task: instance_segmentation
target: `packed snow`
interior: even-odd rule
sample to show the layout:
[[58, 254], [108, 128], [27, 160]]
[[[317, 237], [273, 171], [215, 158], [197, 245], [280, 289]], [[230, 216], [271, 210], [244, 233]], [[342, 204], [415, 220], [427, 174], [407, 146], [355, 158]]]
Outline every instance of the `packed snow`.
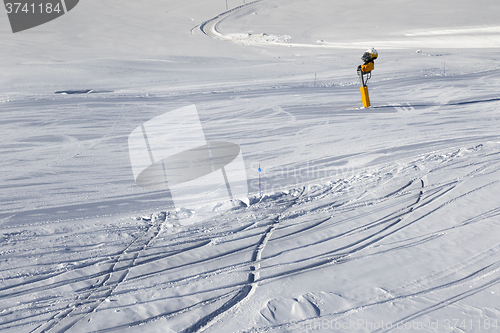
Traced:
[[[0, 205], [0, 328], [1, 332], [493, 332], [500, 330], [500, 201], [500, 62], [500, 2], [491, 0], [469, 2], [435, 1], [334, 2], [314, 0], [227, 0], [107, 1], [85, 0], [59, 19], [13, 35], [6, 15], [0, 15], [0, 84], [1, 164]], [[222, 201], [176, 206], [169, 191], [144, 189], [135, 184], [128, 146], [129, 135], [148, 120], [194, 104], [207, 142], [232, 142], [241, 148], [249, 195]], [[375, 47], [380, 54], [368, 85], [372, 107], [362, 108], [356, 68], [365, 49]], [[183, 223], [194, 216], [198, 223]]]

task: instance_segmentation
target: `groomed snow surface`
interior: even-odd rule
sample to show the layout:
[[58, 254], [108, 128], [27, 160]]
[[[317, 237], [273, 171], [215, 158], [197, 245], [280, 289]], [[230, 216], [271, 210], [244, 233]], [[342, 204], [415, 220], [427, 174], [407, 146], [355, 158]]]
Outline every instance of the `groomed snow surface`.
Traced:
[[[451, 2], [351, 1], [347, 2], [271, 0], [141, 1], [130, 2], [86, 0], [60, 18], [28, 31], [12, 35], [7, 19], [0, 21], [0, 83], [1, 167], [0, 200], [0, 332], [496, 332], [500, 330], [500, 132], [499, 1]], [[188, 214], [204, 214], [208, 207], [174, 207], [169, 192], [142, 189], [135, 185], [126, 138], [136, 127], [166, 112], [196, 104], [206, 140], [230, 142], [240, 145], [248, 179], [249, 197], [212, 204], [210, 217], [198, 224], [184, 226], [178, 218]], [[369, 86], [372, 108], [362, 109], [356, 68], [366, 47], [376, 47], [380, 53]], [[259, 195], [259, 162], [262, 168]]]

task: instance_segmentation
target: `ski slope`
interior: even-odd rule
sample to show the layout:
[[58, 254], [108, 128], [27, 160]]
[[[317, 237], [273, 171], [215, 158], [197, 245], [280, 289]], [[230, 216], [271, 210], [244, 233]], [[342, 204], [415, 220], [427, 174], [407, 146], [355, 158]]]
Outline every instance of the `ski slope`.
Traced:
[[[360, 0], [338, 5], [322, 1], [227, 1], [179, 1], [140, 1], [128, 4], [113, 0], [102, 2], [91, 0], [79, 3], [71, 13], [32, 30], [12, 35], [7, 19], [0, 21], [1, 64], [0, 119], [1, 128], [0, 255], [0, 331], [11, 332], [495, 332], [500, 318], [500, 244], [498, 240], [500, 173], [500, 89], [498, 2], [486, 0], [471, 3], [425, 2], [426, 6], [392, 1], [375, 4]], [[135, 185], [126, 141], [133, 129], [161, 114], [195, 103], [207, 141], [235, 142], [242, 148], [249, 188], [248, 198], [212, 205], [205, 222], [184, 226], [178, 217], [191, 209], [202, 217], [207, 207], [175, 207], [168, 192], [143, 189]], [[366, 47], [375, 47], [380, 51], [369, 87], [373, 107], [362, 110], [355, 70]], [[259, 162], [262, 168], [259, 195]]]

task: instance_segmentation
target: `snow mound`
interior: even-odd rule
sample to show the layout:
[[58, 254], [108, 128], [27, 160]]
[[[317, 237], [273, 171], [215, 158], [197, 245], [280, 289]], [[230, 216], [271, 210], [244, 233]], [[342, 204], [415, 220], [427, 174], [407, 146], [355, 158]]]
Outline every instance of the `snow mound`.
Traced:
[[320, 316], [321, 312], [309, 294], [305, 294], [295, 298], [280, 298], [271, 300], [266, 304], [266, 308], [260, 311], [261, 316], [267, 320], [270, 324], [279, 324], [287, 322], [291, 320], [301, 320]]
[[278, 298], [268, 301], [265, 307], [260, 312], [260, 319], [267, 324], [275, 325], [308, 319], [321, 317], [326, 314], [330, 314], [348, 307], [350, 302], [338, 294], [320, 291], [316, 292], [309, 292], [301, 295], [296, 298]]
[[212, 210], [216, 212], [221, 211], [238, 210], [239, 209], [248, 207], [248, 203], [238, 199], [234, 199], [236, 200], [232, 200], [223, 202], [216, 204], [214, 208]]

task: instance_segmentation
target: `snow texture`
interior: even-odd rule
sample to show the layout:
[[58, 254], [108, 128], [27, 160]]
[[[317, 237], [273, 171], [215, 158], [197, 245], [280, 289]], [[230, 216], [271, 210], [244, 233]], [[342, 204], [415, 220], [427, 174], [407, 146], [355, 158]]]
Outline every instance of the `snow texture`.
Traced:
[[[12, 35], [6, 14], [0, 24], [0, 124], [1, 128], [0, 239], [0, 331], [7, 332], [469, 332], [496, 331], [500, 320], [500, 203], [500, 87], [498, 1], [371, 1], [267, 0], [146, 1], [86, 0], [58, 20]], [[195, 206], [174, 206], [170, 191], [145, 189], [136, 186], [128, 148], [128, 137], [134, 130], [155, 117], [195, 104], [206, 142], [231, 142], [240, 146], [249, 187], [248, 197]], [[372, 108], [362, 108], [356, 68], [365, 49], [374, 47], [380, 52], [369, 85]], [[181, 220], [195, 216], [202, 222], [186, 226]]]

